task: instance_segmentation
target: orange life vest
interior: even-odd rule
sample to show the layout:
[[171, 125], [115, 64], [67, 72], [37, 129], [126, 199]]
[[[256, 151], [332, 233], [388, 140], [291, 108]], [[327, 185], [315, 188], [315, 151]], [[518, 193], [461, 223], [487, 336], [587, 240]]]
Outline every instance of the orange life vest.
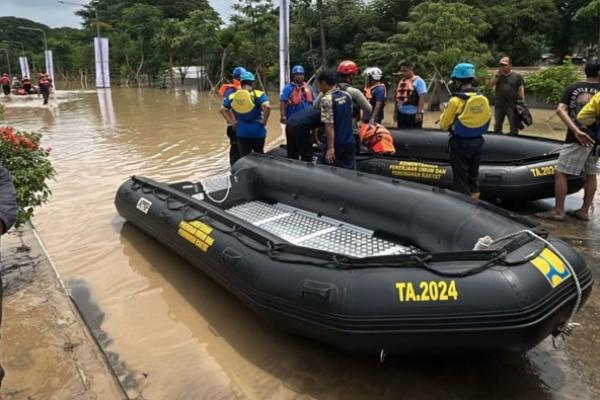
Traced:
[[373, 90], [378, 87], [382, 86], [384, 89], [384, 105], [385, 103], [385, 99], [387, 99], [387, 90], [386, 85], [380, 82], [376, 84], [369, 87], [365, 87], [364, 92], [365, 96], [370, 103], [373, 98]]
[[11, 81], [10, 82], [10, 78], [4, 76], [4, 77], [1, 78], [0, 83], [3, 85], [10, 85]]
[[412, 79], [403, 79], [399, 81], [396, 91], [396, 102], [406, 105], [418, 105], [418, 95], [416, 91], [414, 85], [414, 81], [419, 77], [415, 75]]
[[234, 79], [232, 83], [227, 83], [222, 85], [219, 89], [219, 94], [223, 97], [224, 97], [228, 89], [232, 89], [236, 91], [240, 89], [241, 88], [241, 84], [239, 80]]
[[306, 102], [312, 105], [313, 101], [313, 93], [310, 87], [306, 82], [301, 85], [295, 85], [295, 86], [288, 99], [288, 105], [299, 105], [303, 102]]
[[386, 128], [379, 124], [374, 125], [362, 124], [359, 130], [359, 135], [361, 143], [365, 146], [372, 152], [376, 154], [393, 154], [396, 152], [392, 135]]

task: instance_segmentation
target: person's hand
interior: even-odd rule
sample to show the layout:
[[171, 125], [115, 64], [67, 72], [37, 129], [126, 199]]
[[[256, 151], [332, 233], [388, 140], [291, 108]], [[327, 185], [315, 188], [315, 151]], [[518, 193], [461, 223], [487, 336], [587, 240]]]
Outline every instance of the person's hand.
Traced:
[[287, 122], [287, 117], [284, 115], [283, 114], [280, 118], [280, 123], [282, 124], [286, 124]]
[[577, 129], [574, 133], [575, 137], [582, 146], [587, 147], [593, 147], [595, 143], [593, 139], [586, 133], [584, 131]]
[[415, 121], [419, 123], [423, 121], [423, 114], [421, 111], [419, 114], [419, 112], [415, 114]]
[[368, 121], [368, 125], [371, 126], [375, 126], [376, 124], [374, 120], [375, 119], [371, 119]]
[[235, 134], [237, 126], [237, 121], [234, 121], [231, 125], [232, 130]]
[[334, 162], [335, 162], [335, 152], [333, 148], [329, 148], [326, 152], [325, 158], [327, 162], [331, 164]]

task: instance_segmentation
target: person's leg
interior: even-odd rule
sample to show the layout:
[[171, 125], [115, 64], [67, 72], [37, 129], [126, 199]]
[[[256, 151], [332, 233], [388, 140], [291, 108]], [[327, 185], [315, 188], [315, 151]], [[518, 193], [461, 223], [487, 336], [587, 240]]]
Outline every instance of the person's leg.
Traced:
[[251, 148], [253, 152], [261, 154], [264, 154], [264, 150], [265, 138], [257, 138], [253, 139], [250, 140], [252, 140], [251, 144]]
[[509, 107], [506, 111], [506, 113], [510, 128], [510, 135], [515, 136], [517, 136], [519, 131], [519, 117], [515, 107]]
[[298, 135], [295, 129], [293, 129], [286, 125], [286, 131], [287, 153], [287, 157], [295, 160], [299, 159], [300, 154], [299, 147], [298, 139]]
[[313, 158], [312, 139], [310, 130], [306, 132], [303, 132], [301, 136], [296, 136], [296, 141], [299, 153], [300, 159], [306, 162], [312, 162]]
[[505, 112], [504, 107], [500, 107], [496, 106], [494, 110], [494, 133], [501, 134], [502, 134], [503, 124], [505, 116]]
[[450, 140], [449, 148], [450, 150], [450, 160], [453, 176], [453, 187], [455, 191], [463, 194], [470, 195], [471, 189], [468, 177], [468, 160], [463, 152], [461, 140], [455, 137]]
[[471, 196], [475, 198], [479, 198], [480, 193], [479, 182], [479, 168], [481, 160], [482, 149], [483, 145], [483, 138], [473, 138], [471, 143], [472, 147], [470, 156], [469, 160], [468, 177], [470, 188], [470, 192]]
[[414, 115], [399, 113], [398, 114], [397, 118], [398, 124], [398, 128], [403, 128], [407, 129], [416, 128], [415, 117]]
[[568, 190], [568, 182], [567, 175], [559, 171], [555, 171], [555, 204], [554, 213], [558, 216], [565, 216], [565, 203]]
[[355, 170], [356, 168], [356, 160], [355, 145], [346, 145], [344, 146], [336, 147], [335, 152], [336, 162], [335, 160], [335, 165], [343, 168]]
[[252, 139], [244, 138], [237, 137], [237, 145], [240, 158], [244, 157], [251, 153], [252, 149], [252, 145], [251, 143]]
[[593, 175], [586, 175], [586, 180], [584, 188], [584, 199], [582, 209], [582, 211], [589, 215], [589, 212], [593, 204], [593, 200], [597, 189], [597, 175], [595, 174]]
[[229, 154], [230, 165], [233, 165], [240, 157], [238, 148], [238, 144], [236, 136], [236, 134], [231, 126], [227, 126], [227, 128], [226, 133], [229, 140], [230, 147]]

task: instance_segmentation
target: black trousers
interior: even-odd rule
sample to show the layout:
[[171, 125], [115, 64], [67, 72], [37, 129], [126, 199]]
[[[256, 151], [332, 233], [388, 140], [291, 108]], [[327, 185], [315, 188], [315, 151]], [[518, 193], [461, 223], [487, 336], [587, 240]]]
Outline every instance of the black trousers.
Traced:
[[397, 119], [397, 128], [406, 128], [421, 129], [424, 122], [416, 122], [416, 114], [404, 114], [396, 111]]
[[2, 85], [2, 87], [4, 95], [9, 95], [11, 90], [11, 89], [10, 85]]
[[50, 96], [50, 92], [49, 88], [40, 87], [40, 91], [43, 97], [43, 103], [44, 105], [48, 104], [49, 96]]
[[463, 138], [455, 136], [451, 136], [449, 143], [450, 157], [450, 162], [453, 174], [453, 185], [455, 191], [469, 195], [472, 193], [479, 193], [478, 175], [484, 141], [483, 137], [467, 138]]
[[226, 133], [230, 143], [229, 158], [231, 167], [240, 157], [238, 147], [237, 139], [235, 131], [233, 130], [231, 126], [227, 126], [227, 130]]
[[308, 162], [312, 162], [313, 158], [313, 153], [311, 135], [310, 130], [298, 129], [288, 125], [286, 128], [287, 150], [287, 157], [293, 159], [300, 160]]
[[510, 131], [510, 135], [518, 135], [519, 123], [519, 117], [514, 105], [512, 106], [496, 106], [494, 110], [494, 132], [500, 134], [502, 133], [503, 123], [505, 118], [507, 118], [509, 123]]
[[242, 138], [238, 137], [237, 140], [239, 154], [240, 158], [244, 157], [252, 152], [263, 154], [264, 152], [264, 148], [265, 138]]

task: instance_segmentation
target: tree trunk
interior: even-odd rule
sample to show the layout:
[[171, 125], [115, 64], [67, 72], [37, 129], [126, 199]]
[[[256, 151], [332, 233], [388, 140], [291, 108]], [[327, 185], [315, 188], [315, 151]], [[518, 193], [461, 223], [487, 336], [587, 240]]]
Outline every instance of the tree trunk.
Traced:
[[226, 75], [225, 70], [225, 66], [227, 55], [227, 53], [229, 49], [229, 44], [223, 51], [222, 58], [221, 56], [220, 73], [220, 80], [222, 81], [225, 79]]
[[327, 66], [326, 47], [325, 29], [322, 14], [322, 10], [323, 4], [322, 0], [317, 0], [317, 4], [319, 17], [320, 43], [321, 41], [321, 58], [322, 66], [325, 67]]
[[170, 76], [171, 86], [174, 90], [175, 86], [174, 78], [173, 63], [172, 54], [170, 54], [169, 59], [170, 72], [169, 74]]
[[141, 86], [140, 81], [140, 76], [141, 70], [144, 64], [145, 60], [144, 53], [142, 53], [140, 63], [135, 74], [135, 78], [138, 84], [138, 88], [139, 87]]

